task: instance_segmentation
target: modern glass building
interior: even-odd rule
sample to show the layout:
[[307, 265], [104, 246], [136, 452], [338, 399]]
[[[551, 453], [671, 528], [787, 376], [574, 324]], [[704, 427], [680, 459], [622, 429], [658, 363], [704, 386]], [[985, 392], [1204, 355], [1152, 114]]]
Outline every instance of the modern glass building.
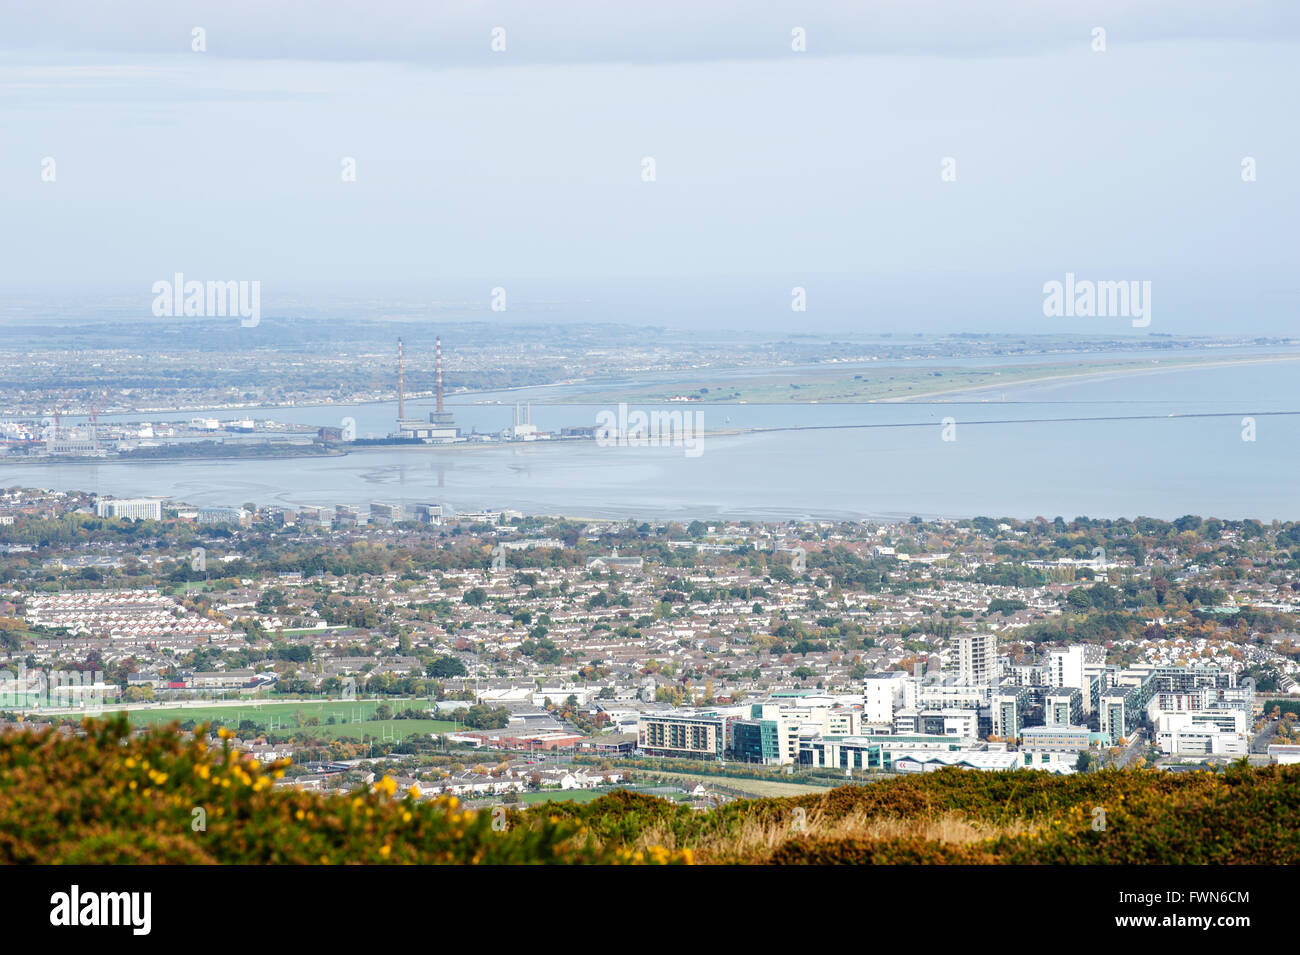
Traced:
[[732, 727], [732, 751], [735, 759], [745, 762], [772, 764], [779, 763], [781, 758], [781, 727], [776, 720], [737, 720]]

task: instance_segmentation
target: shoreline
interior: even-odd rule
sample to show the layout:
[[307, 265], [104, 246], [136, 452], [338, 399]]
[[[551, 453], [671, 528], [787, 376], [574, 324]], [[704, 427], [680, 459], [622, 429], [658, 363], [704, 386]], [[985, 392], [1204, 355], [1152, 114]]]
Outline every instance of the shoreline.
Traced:
[[1011, 381], [1005, 384], [994, 384], [945, 389], [920, 394], [850, 403], [906, 403], [945, 394], [975, 394], [983, 391], [1063, 380], [1093, 378], [1103, 378], [1109, 375], [1122, 376], [1153, 373], [1166, 373], [1206, 368], [1227, 367], [1295, 361], [1300, 361], [1300, 355], [1292, 355], [1213, 361], [1192, 361], [1164, 364], [1160, 367], [1120, 368], [1101, 369]]
[[[169, 408], [137, 408], [126, 411], [105, 411], [100, 413], [112, 417], [123, 418], [129, 415], [142, 415], [151, 420], [158, 415], [176, 415], [267, 412], [284, 413], [300, 409], [305, 411], [396, 404], [397, 397], [395, 392], [391, 397], [321, 401], [303, 404], [205, 405]], [[1135, 368], [1131, 369], [1112, 368], [1072, 372], [1029, 379], [1019, 379], [1008, 384], [1027, 384], [1063, 378], [1076, 378], [1100, 375], [1141, 373], [1150, 370], [1174, 370], [1185, 367], [1211, 367], [1279, 361], [1300, 360], [1300, 355], [1263, 355], [1225, 360], [1189, 358], [1171, 359], [1164, 369]], [[805, 401], [679, 402], [688, 406], [747, 404], [857, 404], [906, 402], [940, 395], [982, 391], [1000, 387], [996, 382], [991, 384], [948, 388], [892, 397], [827, 401], [809, 400]], [[472, 399], [484, 395], [596, 385], [591, 379], [571, 379], [565, 381], [461, 391], [446, 397], [447, 402], [479, 407], [510, 407], [510, 401], [477, 401]], [[544, 398], [530, 399], [533, 403], [545, 405], [584, 405], [605, 403], [576, 394], [570, 400], [554, 401]], [[906, 362], [909, 367], [952, 367], [939, 360], [914, 359]], [[739, 366], [725, 371], [788, 371], [780, 366]], [[434, 392], [420, 391], [407, 395], [407, 401], [418, 402], [433, 399]], [[65, 416], [70, 419], [87, 418], [86, 413], [72, 412]], [[993, 369], [1015, 369], [1020, 365], [988, 365]], [[860, 362], [845, 367], [873, 367], [875, 362]], [[32, 416], [26, 412], [8, 412], [10, 417]], [[806, 368], [829, 368], [833, 365], [825, 364], [800, 367]], [[637, 404], [658, 404], [667, 402], [638, 400]], [[1042, 357], [1050, 359], [1053, 353], [1045, 353]], [[1252, 347], [1245, 344], [1224, 347]], [[1150, 360], [1163, 365], [1160, 358]]]
[[[805, 407], [820, 404], [847, 406], [852, 405], [918, 403], [944, 395], [976, 395], [983, 392], [1029, 384], [1068, 379], [1103, 378], [1110, 375], [1126, 375], [1300, 360], [1300, 355], [1263, 354], [1256, 356], [1228, 359], [1209, 358], [1157, 359], [1131, 359], [1099, 365], [1060, 365], [1061, 373], [1022, 378], [1013, 376], [1023, 365], [990, 365], [988, 371], [1011, 373], [1007, 380], [938, 388], [912, 393], [872, 397], [834, 397], [825, 399], [813, 398], [798, 400], [735, 399], [718, 401], [674, 401], [642, 394], [599, 393], [595, 396], [588, 395], [561, 402], [534, 401], [538, 404], [606, 405], [618, 403], [641, 406], [671, 405], [686, 408], [780, 405]], [[918, 364], [918, 367], [935, 368], [952, 366]]]

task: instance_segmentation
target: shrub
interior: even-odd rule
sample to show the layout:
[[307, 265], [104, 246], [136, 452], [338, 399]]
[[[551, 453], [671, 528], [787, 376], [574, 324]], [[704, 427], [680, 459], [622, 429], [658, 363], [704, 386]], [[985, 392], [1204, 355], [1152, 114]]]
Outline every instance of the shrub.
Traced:
[[184, 735], [175, 724], [133, 735], [124, 715], [107, 721], [85, 721], [83, 733], [17, 731], [0, 735], [0, 863], [235, 863], [331, 864], [336, 863], [556, 863], [689, 862], [690, 854], [651, 847], [642, 852], [597, 846], [578, 825], [551, 815], [529, 814], [501, 832], [493, 829], [491, 813], [461, 809], [455, 797], [419, 802], [410, 793], [398, 795], [391, 777], [357, 792], [329, 795], [274, 787], [286, 768], [283, 762], [264, 767], [230, 747], [230, 731], [221, 730], [222, 746], [208, 746], [201, 733]]

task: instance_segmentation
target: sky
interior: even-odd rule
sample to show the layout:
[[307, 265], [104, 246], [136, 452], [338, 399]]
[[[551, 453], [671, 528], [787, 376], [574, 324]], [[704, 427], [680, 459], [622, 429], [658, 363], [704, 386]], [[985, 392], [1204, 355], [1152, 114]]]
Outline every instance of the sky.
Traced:
[[[330, 294], [483, 303], [504, 287], [513, 318], [535, 316], [773, 329], [1292, 335], [1300, 310], [1296, 226], [1300, 205], [1300, 11], [1293, 2], [1095, 4], [987, 3], [978, 0], [794, 3], [661, 0], [653, 4], [463, 0], [432, 3], [68, 2], [11, 3], [0, 12], [0, 317], [17, 298], [136, 301], [147, 315], [157, 279], [260, 280], [264, 314]], [[1043, 285], [1069, 273], [1086, 280], [1151, 282], [1151, 324], [1134, 329], [1126, 318], [1045, 317]], [[806, 288], [807, 312], [791, 312], [793, 287]], [[355, 181], [344, 181], [345, 160], [355, 160]]]

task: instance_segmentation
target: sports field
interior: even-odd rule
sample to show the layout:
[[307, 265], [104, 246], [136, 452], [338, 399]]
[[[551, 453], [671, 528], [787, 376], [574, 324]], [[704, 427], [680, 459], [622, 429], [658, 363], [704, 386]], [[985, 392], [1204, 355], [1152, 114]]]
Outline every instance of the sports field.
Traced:
[[193, 706], [130, 710], [126, 712], [132, 724], [144, 726], [175, 721], [217, 723], [236, 730], [243, 721], [251, 722], [264, 732], [304, 732], [320, 738], [360, 739], [363, 734], [373, 737], [402, 739], [412, 735], [456, 731], [461, 725], [450, 721], [426, 719], [375, 721], [373, 716], [378, 706], [386, 704], [393, 711], [429, 708], [428, 700], [395, 699], [382, 701], [299, 701], [216, 704], [209, 706]]
[[596, 799], [613, 791], [611, 788], [596, 790], [545, 790], [537, 792], [525, 793], [520, 795], [520, 804], [527, 805], [556, 801], [588, 802]]

